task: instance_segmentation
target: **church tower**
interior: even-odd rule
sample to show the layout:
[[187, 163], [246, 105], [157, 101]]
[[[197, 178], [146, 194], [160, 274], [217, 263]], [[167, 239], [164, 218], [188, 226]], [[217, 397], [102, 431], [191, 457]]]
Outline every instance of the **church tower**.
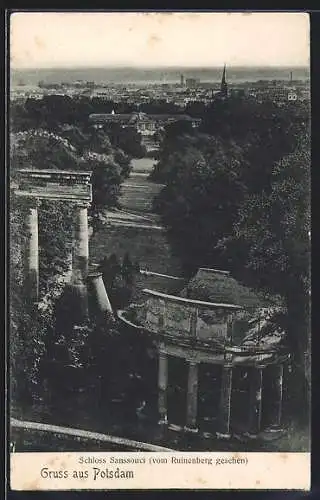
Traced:
[[226, 80], [226, 65], [224, 65], [221, 84], [220, 90], [220, 94], [222, 98], [223, 96], [224, 98], [228, 97], [228, 86]]

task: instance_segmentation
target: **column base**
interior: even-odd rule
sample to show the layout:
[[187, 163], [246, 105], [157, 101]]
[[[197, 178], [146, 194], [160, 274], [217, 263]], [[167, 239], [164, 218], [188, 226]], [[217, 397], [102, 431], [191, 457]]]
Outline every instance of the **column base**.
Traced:
[[263, 430], [258, 433], [254, 433], [246, 432], [241, 435], [237, 438], [241, 440], [241, 441], [248, 440], [252, 440], [271, 441], [276, 440], [282, 437], [286, 432], [287, 431], [283, 428], [274, 426], [270, 426], [270, 427]]
[[273, 425], [265, 429], [259, 434], [259, 438], [266, 441], [270, 441], [275, 440], [280, 438], [286, 433], [286, 429], [284, 428], [279, 425]]
[[216, 437], [219, 439], [230, 439], [232, 435], [230, 434], [232, 433], [226, 433], [216, 432]]
[[259, 438], [259, 434], [248, 432], [246, 432], [242, 434], [242, 438], [243, 438], [247, 440], [255, 440]]
[[184, 426], [183, 430], [188, 433], [198, 433], [199, 431], [198, 427], [194, 426]]
[[212, 439], [216, 438], [216, 434], [210, 432], [206, 432], [206, 431], [202, 433], [202, 437], [206, 439]]

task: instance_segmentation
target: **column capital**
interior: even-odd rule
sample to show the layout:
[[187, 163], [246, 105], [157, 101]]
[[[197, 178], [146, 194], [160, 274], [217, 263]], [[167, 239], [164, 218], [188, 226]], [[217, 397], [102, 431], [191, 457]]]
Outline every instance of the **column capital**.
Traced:
[[198, 356], [196, 352], [189, 349], [188, 350], [185, 354], [185, 360], [190, 363], [192, 364], [192, 363], [194, 364], [198, 362]]
[[231, 363], [228, 362], [223, 364], [223, 368], [232, 369], [234, 365]]
[[94, 280], [99, 278], [99, 280], [102, 276], [104, 274], [100, 271], [94, 270], [90, 270], [89, 268], [88, 277], [89, 279]]
[[232, 364], [233, 359], [234, 355], [232, 353], [226, 352], [224, 354], [224, 358], [225, 364]]
[[166, 357], [168, 355], [167, 351], [163, 350], [159, 350], [158, 353], [159, 357]]
[[189, 356], [185, 358], [186, 362], [190, 365], [197, 365], [199, 362], [196, 358], [190, 357]]
[[75, 210], [80, 209], [88, 209], [90, 207], [91, 203], [87, 201], [75, 200], [69, 200], [73, 202], [74, 208]]
[[25, 202], [28, 209], [37, 209], [39, 208], [41, 204], [41, 198], [27, 197], [28, 196], [24, 197]]
[[165, 351], [166, 347], [165, 349], [165, 343], [163, 342], [159, 342], [157, 348], [158, 346], [159, 354], [160, 352], [161, 351]]

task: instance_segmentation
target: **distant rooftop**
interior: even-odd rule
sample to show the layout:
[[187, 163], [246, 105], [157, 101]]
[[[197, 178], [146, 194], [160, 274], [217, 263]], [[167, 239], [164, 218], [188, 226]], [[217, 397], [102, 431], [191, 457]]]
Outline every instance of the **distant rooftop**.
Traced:
[[149, 114], [143, 113], [139, 114], [139, 113], [126, 114], [106, 113], [101, 114], [89, 114], [89, 120], [111, 120], [113, 121], [128, 120], [128, 121], [137, 119], [144, 120], [167, 120], [171, 119], [188, 121], [192, 121], [197, 120], [188, 115], [182, 114], [174, 114], [176, 115], [170, 114]]

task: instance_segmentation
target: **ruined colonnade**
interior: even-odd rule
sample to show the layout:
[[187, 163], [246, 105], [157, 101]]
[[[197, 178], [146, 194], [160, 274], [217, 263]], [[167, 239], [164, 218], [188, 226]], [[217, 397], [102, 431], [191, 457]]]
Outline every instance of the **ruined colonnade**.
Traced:
[[[277, 362], [270, 364], [257, 363], [252, 369], [250, 380], [250, 404], [248, 409], [249, 429], [249, 435], [255, 438], [262, 430], [261, 426], [262, 410], [266, 405], [270, 414], [268, 429], [279, 430], [281, 425], [283, 390], [283, 380], [284, 364], [288, 357], [284, 357]], [[178, 356], [186, 361], [188, 369], [187, 395], [185, 413], [186, 417], [185, 430], [197, 432], [198, 400], [198, 369], [200, 363], [217, 364], [215, 360], [210, 360], [210, 355], [202, 356], [196, 352], [191, 356], [181, 348]], [[234, 363], [232, 354], [226, 353], [223, 360], [220, 364], [222, 370], [221, 379], [219, 412], [217, 437], [230, 438], [232, 433], [231, 424], [233, 375], [234, 369], [238, 365]], [[168, 424], [168, 405], [167, 396], [169, 383], [168, 376], [168, 365], [170, 356], [177, 356], [177, 349], [172, 349], [162, 343], [158, 348], [158, 410], [160, 418], [159, 424]], [[263, 383], [264, 371], [267, 367], [271, 367], [274, 386], [274, 393], [272, 401], [263, 398]]]
[[27, 201], [27, 210], [25, 222], [27, 237], [25, 252], [25, 288], [27, 297], [30, 303], [35, 303], [39, 301], [39, 229], [38, 212], [41, 200], [62, 201], [73, 204], [74, 216], [74, 222], [69, 264], [70, 272], [66, 281], [72, 289], [79, 307], [78, 315], [80, 323], [88, 318], [88, 278], [91, 282], [97, 299], [99, 310], [113, 312], [106, 292], [101, 273], [95, 272], [89, 272], [89, 238], [88, 209], [92, 200], [91, 172], [58, 171], [52, 170], [20, 170], [20, 186], [15, 192], [17, 196], [24, 197]]
[[[72, 254], [70, 261], [71, 271], [70, 284], [78, 301], [82, 319], [85, 320], [88, 316], [88, 295], [87, 280], [89, 279], [93, 286], [97, 301], [99, 310], [104, 311], [112, 312], [112, 308], [104, 285], [101, 272], [89, 272], [89, 245], [88, 204], [84, 203], [77, 203], [74, 208], [75, 212], [75, 222], [73, 234], [73, 242], [70, 250]], [[26, 284], [26, 291], [31, 302], [37, 302], [39, 298], [39, 238], [38, 215], [39, 201], [33, 201], [28, 208], [26, 219], [27, 236], [26, 253], [26, 270], [25, 274]]]

